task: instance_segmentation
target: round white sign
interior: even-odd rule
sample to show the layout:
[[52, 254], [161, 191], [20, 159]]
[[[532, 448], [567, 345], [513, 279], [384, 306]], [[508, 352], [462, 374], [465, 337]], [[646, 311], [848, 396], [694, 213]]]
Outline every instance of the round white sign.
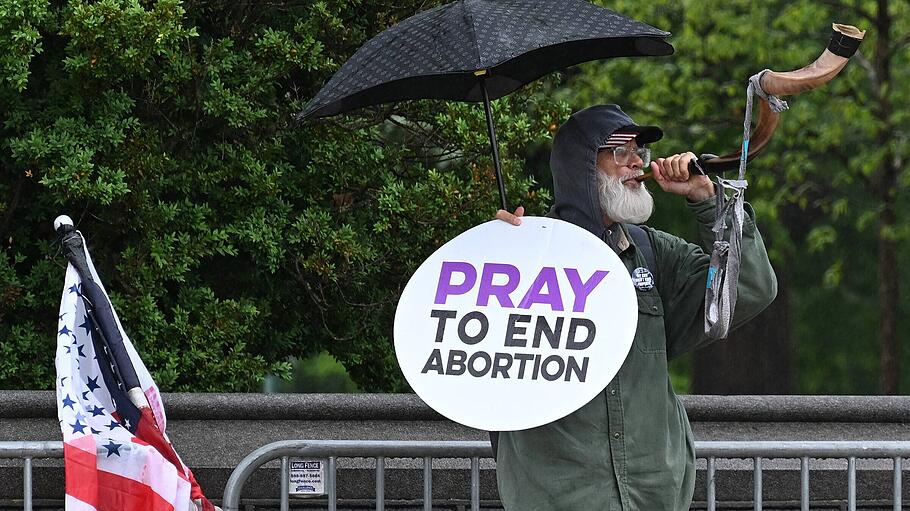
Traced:
[[395, 349], [399, 364], [412, 389], [432, 408], [452, 420], [474, 428], [495, 431], [521, 430], [543, 425], [566, 416], [587, 403], [606, 387], [621, 367], [632, 344], [637, 324], [637, 301], [629, 273], [615, 253], [602, 240], [575, 225], [551, 218], [524, 217], [519, 227], [496, 219], [468, 230], [442, 246], [419, 267], [406, 286], [399, 301], [394, 324]]

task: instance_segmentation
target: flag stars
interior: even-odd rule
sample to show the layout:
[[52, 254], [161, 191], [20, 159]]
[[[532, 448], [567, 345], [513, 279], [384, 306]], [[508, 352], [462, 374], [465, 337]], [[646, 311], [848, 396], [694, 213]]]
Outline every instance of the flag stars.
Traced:
[[121, 427], [121, 426], [117, 421], [113, 420], [111, 420], [109, 425], [107, 427], [110, 429], [108, 430], [113, 430], [116, 428]]
[[102, 407], [94, 406], [93, 408], [89, 410], [92, 414], [93, 418], [95, 416], [102, 415], [104, 414], [104, 410]]
[[63, 386], [64, 382], [64, 380], [68, 378], [69, 377], [65, 376], [60, 378], [60, 385]]
[[78, 355], [81, 357], [85, 358], [86, 356], [83, 351], [85, 345], [84, 344], [82, 345], [77, 346]]
[[86, 383], [90, 391], [93, 391], [100, 388], [100, 386], [97, 382], [98, 378], [97, 376], [93, 378], [89, 377], [87, 377]]
[[74, 284], [68, 288], [69, 293], [75, 293], [78, 295], [76, 296], [81, 296], [79, 289], [77, 284]]
[[79, 324], [79, 328], [84, 328], [87, 336], [90, 332], [93, 326], [93, 324], [90, 317], [86, 315], [85, 317], [84, 315], [84, 321], [80, 326]]
[[103, 446], [108, 450], [107, 457], [109, 457], [116, 454], [120, 458], [119, 448], [124, 444], [118, 444], [114, 443], [112, 439], [110, 439], [108, 444]]
[[86, 427], [86, 425], [81, 423], [78, 419], [77, 419], [75, 423], [70, 425], [73, 429], [73, 434], [78, 433], [76, 432], [84, 434], [84, 430]]
[[124, 420], [124, 425], [127, 430], [131, 429], [131, 425], [129, 420], [127, 419]]
[[70, 398], [68, 394], [67, 394], [63, 400], [62, 402], [64, 407], [69, 407], [74, 410], [73, 406], [76, 402]]
[[72, 333], [73, 333], [73, 331], [69, 329], [67, 325], [64, 325], [58, 332], [58, 336], [63, 335], [68, 335]]
[[82, 395], [82, 399], [83, 401], [87, 401], [88, 399], [88, 393], [89, 395], [90, 391], [85, 391], [80, 395]]

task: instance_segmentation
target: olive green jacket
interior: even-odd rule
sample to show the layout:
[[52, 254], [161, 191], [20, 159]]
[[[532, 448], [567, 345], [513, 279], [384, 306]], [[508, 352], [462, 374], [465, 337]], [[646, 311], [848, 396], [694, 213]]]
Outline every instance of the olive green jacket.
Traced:
[[[668, 374], [667, 359], [709, 343], [704, 334], [704, 296], [710, 257], [706, 250], [713, 244], [714, 198], [690, 205], [698, 222], [701, 247], [661, 231], [647, 228], [657, 264], [657, 288], [638, 292], [638, 325], [631, 350], [618, 374], [603, 392], [579, 410], [556, 422], [529, 430], [500, 433], [498, 446], [497, 473], [500, 495], [508, 511], [653, 511], [688, 510], [694, 487], [694, 440], [684, 408], [673, 390]], [[761, 312], [775, 297], [777, 283], [750, 206], [746, 204], [747, 216], [743, 229], [742, 254], [734, 328]], [[648, 266], [624, 225], [618, 247], [614, 247], [629, 270]]]

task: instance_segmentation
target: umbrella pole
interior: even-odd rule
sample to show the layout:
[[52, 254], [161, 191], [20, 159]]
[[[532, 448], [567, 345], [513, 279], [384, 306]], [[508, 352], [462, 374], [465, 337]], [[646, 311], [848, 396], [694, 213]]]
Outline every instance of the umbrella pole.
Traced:
[[493, 155], [495, 172], [499, 192], [501, 209], [508, 211], [506, 199], [505, 190], [495, 132], [490, 101], [487, 90], [485, 86], [485, 80], [483, 76], [479, 76], [479, 81], [484, 101], [484, 106], [489, 136]]

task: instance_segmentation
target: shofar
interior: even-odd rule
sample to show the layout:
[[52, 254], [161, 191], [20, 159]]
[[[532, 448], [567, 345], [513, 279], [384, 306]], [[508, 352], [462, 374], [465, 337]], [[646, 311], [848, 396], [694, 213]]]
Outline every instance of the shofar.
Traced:
[[[768, 70], [760, 74], [759, 82], [761, 90], [768, 96], [783, 96], [796, 94], [814, 89], [826, 83], [836, 76], [846, 65], [851, 57], [857, 50], [866, 32], [853, 26], [834, 23], [832, 27], [832, 34], [826, 49], [814, 62], [800, 69], [787, 72], [777, 72]], [[760, 116], [758, 124], [752, 132], [748, 153], [749, 161], [769, 143], [780, 119], [779, 112], [774, 111], [766, 99], [760, 102]], [[719, 173], [735, 169], [740, 165], [741, 149], [701, 163], [707, 173]], [[763, 98], [761, 92], [755, 91]]]
[[[740, 151], [716, 158], [705, 160], [702, 164], [706, 171], [718, 173], [738, 167], [738, 179], [718, 178], [716, 217], [713, 229], [715, 236], [706, 285], [704, 331], [707, 338], [722, 339], [728, 335], [732, 322], [736, 301], [741, 252], [742, 229], [744, 221], [744, 196], [747, 183], [745, 176], [747, 162], [768, 144], [779, 121], [779, 113], [788, 107], [777, 95], [790, 95], [813, 89], [829, 81], [840, 72], [857, 49], [865, 33], [852, 26], [834, 24], [832, 36], [826, 49], [813, 63], [799, 70], [782, 73], [765, 70], [750, 78], [747, 93], [743, 141]], [[753, 133], [750, 131], [753, 93], [764, 100], [760, 102], [761, 118]]]

